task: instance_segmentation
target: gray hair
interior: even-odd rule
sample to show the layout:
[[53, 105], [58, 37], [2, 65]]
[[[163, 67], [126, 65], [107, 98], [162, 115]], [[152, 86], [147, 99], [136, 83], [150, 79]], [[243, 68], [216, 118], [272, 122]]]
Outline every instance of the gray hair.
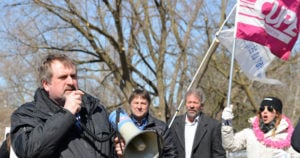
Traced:
[[[42, 62], [39, 68], [38, 67], [39, 76], [40, 86], [42, 89], [43, 85], [43, 81], [50, 83], [53, 73], [51, 67], [51, 63], [52, 65], [53, 61], [57, 61], [61, 62], [64, 66], [69, 67], [75, 67], [76, 70], [76, 66], [75, 64], [67, 55], [63, 54], [48, 54], [42, 61]], [[77, 69], [76, 72], [77, 74]]]
[[193, 95], [197, 97], [201, 102], [202, 105], [204, 105], [206, 98], [203, 90], [201, 89], [203, 88], [199, 88], [195, 89], [191, 89], [188, 91], [187, 92], [185, 96], [185, 101], [188, 96]]

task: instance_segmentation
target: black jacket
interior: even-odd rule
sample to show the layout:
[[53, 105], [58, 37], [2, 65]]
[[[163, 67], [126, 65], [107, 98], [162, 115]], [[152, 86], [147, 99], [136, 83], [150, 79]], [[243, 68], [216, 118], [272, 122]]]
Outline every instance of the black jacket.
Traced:
[[0, 148], [0, 158], [9, 158], [10, 154], [9, 152], [9, 148], [7, 146], [7, 141], [5, 138], [5, 142], [4, 140]]
[[[198, 123], [195, 135], [192, 149], [191, 154], [191, 158], [226, 158], [226, 153], [223, 147], [222, 148], [221, 131], [221, 123], [220, 123], [216, 120], [209, 117], [202, 113], [199, 117]], [[186, 116], [185, 114], [176, 117], [170, 128], [173, 132], [171, 133], [174, 134], [173, 138], [177, 148], [179, 154], [178, 158], [184, 158], [185, 156], [185, 132], [189, 132], [190, 131], [185, 131], [185, 120]]]
[[161, 157], [166, 158], [177, 158], [178, 156], [177, 150], [173, 140], [171, 132], [166, 123], [160, 120], [155, 118], [149, 114], [148, 115], [148, 122], [146, 126], [145, 125], [145, 130], [155, 130], [159, 136], [161, 136], [163, 141], [162, 146], [163, 146], [162, 155]]
[[[23, 104], [11, 116], [11, 128], [12, 145], [14, 150], [19, 158], [97, 158], [107, 158], [115, 156], [112, 139], [101, 143], [90, 137], [85, 130], [82, 133], [82, 128], [76, 126], [75, 121], [76, 121], [75, 116], [68, 111], [57, 105], [51, 100], [49, 98], [46, 92], [42, 89], [37, 89], [33, 102]], [[101, 138], [106, 137], [113, 132], [108, 120], [107, 112], [101, 104], [99, 100], [85, 93], [82, 98], [82, 108], [80, 112], [81, 121], [92, 133]]]
[[300, 153], [300, 118], [296, 126], [295, 127], [292, 137], [291, 142], [292, 147], [298, 152]]

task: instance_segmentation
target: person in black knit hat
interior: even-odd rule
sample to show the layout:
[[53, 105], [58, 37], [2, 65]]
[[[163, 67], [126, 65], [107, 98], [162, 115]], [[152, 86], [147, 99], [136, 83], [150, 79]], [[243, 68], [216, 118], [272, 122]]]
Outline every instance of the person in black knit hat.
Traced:
[[281, 100], [275, 97], [265, 97], [261, 103], [260, 108], [264, 108], [266, 106], [274, 108], [277, 112], [282, 113], [282, 104]]
[[[273, 111], [274, 108], [279, 114], [282, 114], [282, 104], [281, 100], [275, 97], [265, 97], [261, 103], [260, 106], [259, 111], [262, 112], [267, 108], [268, 112]], [[275, 118], [270, 120], [271, 121], [264, 121], [264, 119], [268, 116], [263, 116], [262, 120], [260, 120], [260, 128], [263, 132], [267, 132], [275, 127], [276, 121], [279, 121], [279, 118], [278, 120], [275, 115]], [[270, 118], [269, 116], [268, 118]]]
[[226, 107], [223, 111], [222, 115], [222, 119], [223, 125], [221, 130], [222, 132], [222, 141], [223, 147], [227, 150], [231, 152], [243, 150], [246, 150], [247, 154], [247, 157], [252, 158], [256, 157], [269, 158], [299, 158], [300, 154], [295, 151], [291, 146], [291, 139], [293, 131], [293, 126], [289, 118], [282, 114], [283, 105], [280, 99], [275, 97], [265, 97], [262, 101], [259, 107], [259, 112], [258, 110], [257, 115], [249, 119], [250, 127], [242, 130], [234, 134], [233, 128], [231, 124], [233, 117], [232, 106]]

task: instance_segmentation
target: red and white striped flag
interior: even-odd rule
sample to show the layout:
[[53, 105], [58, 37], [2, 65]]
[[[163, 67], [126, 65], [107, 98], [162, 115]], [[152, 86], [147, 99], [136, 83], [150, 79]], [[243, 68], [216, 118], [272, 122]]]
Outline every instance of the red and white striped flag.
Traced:
[[300, 27], [300, 0], [238, 0], [238, 7], [236, 17], [236, 38], [242, 39], [255, 42], [264, 46], [268, 47], [273, 54], [278, 57], [284, 60], [287, 60], [294, 45], [297, 40]]

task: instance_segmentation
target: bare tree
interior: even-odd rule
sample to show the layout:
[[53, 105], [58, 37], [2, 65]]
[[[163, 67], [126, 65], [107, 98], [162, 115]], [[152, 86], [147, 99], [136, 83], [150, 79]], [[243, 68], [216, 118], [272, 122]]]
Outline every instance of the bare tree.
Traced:
[[[148, 90], [153, 97], [153, 104], [151, 111], [161, 119], [168, 120], [174, 113], [181, 100], [208, 48], [213, 43], [215, 34], [223, 22], [235, 1], [230, 0], [226, 1], [196, 0], [189, 1], [183, 0], [162, 1], [156, 0], [147, 1], [119, 0], [110, 1], [104, 0], [64, 0], [60, 1], [48, 0], [4, 1], [0, 6], [3, 25], [0, 32], [3, 45], [1, 49], [1, 62], [18, 65], [11, 71], [6, 65], [1, 65], [1, 74], [11, 91], [5, 91], [6, 96], [17, 96], [16, 104], [20, 105], [33, 95], [34, 89], [38, 86], [35, 81], [36, 72], [35, 67], [41, 57], [49, 53], [59, 52], [69, 54], [78, 64], [81, 88], [100, 98], [110, 110], [122, 105], [127, 110], [128, 96], [134, 88], [140, 87]], [[288, 84], [284, 87], [264, 84], [248, 80], [240, 70], [236, 63], [235, 66], [231, 98], [235, 107], [237, 125], [241, 127], [246, 126], [246, 119], [256, 113], [258, 105], [264, 95], [275, 95], [284, 99], [285, 103], [292, 105], [293, 109], [297, 106], [295, 101], [298, 90], [296, 79], [298, 70], [298, 56], [294, 54], [290, 62], [275, 61], [268, 71], [269, 76], [283, 80]], [[205, 108], [205, 112], [218, 119], [226, 103], [230, 62], [230, 53], [220, 46], [213, 51], [204, 69], [198, 77], [194, 87], [202, 87], [207, 95], [207, 102]], [[293, 110], [287, 110], [288, 114], [292, 114], [297, 117]], [[233, 26], [234, 22], [228, 22], [225, 27]], [[288, 92], [293, 94], [288, 96]], [[291, 76], [287, 78], [283, 76]]]
[[[13, 38], [38, 54], [52, 52], [58, 52], [71, 53], [77, 60], [84, 82], [98, 83], [101, 91], [105, 90], [108, 95], [114, 95], [118, 97], [112, 97], [105, 100], [109, 105], [121, 105], [125, 103], [133, 88], [139, 87], [146, 88], [154, 97], [154, 105], [159, 109], [153, 111], [159, 112], [160, 117], [169, 117], [171, 114], [169, 109], [172, 109], [174, 94], [178, 94], [179, 98], [186, 87], [186, 70], [188, 70], [188, 56], [197, 56], [202, 54], [196, 51], [192, 42], [199, 36], [191, 33], [202, 25], [199, 16], [202, 7], [202, 3], [198, 1], [187, 2], [185, 1], [145, 1], [137, 2], [129, 0], [127, 1], [70, 1], [66, 0], [60, 2], [35, 0], [26, 2], [13, 2], [4, 7], [11, 10], [22, 9], [17, 15], [23, 15], [24, 19], [18, 21], [17, 25], [18, 31], [11, 32]], [[168, 79], [172, 75], [172, 80]], [[187, 14], [193, 15], [187, 17]], [[9, 28], [7, 32], [12, 31]]]

